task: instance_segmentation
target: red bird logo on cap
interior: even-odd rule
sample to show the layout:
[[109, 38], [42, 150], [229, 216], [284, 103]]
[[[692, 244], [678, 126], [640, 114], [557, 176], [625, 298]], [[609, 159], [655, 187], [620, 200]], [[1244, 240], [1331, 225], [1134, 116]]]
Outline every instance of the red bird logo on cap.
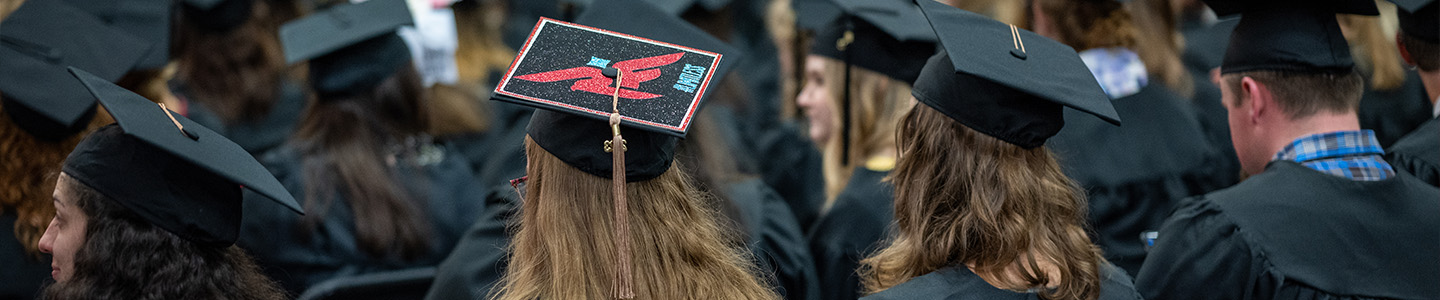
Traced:
[[[619, 93], [619, 97], [627, 99], [652, 99], [663, 95], [636, 91], [640, 83], [656, 79], [662, 75], [662, 71], [656, 68], [675, 63], [683, 56], [684, 52], [648, 57], [616, 62], [612, 66], [624, 73]], [[575, 79], [582, 79], [571, 85], [570, 90], [575, 91], [582, 91], [609, 96], [615, 91], [611, 84], [614, 80], [603, 75], [601, 67], [587, 66], [578, 67], [517, 76], [513, 78], [529, 81], [545, 83]]]

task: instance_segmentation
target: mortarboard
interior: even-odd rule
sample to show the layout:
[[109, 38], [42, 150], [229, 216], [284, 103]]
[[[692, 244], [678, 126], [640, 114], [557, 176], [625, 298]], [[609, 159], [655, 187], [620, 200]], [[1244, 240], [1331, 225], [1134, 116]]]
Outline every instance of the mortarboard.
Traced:
[[181, 10], [191, 24], [189, 24], [209, 31], [226, 32], [242, 24], [250, 18], [254, 0], [182, 0]]
[[111, 27], [81, 10], [59, 2], [35, 0], [26, 2], [0, 24], [0, 71], [0, 93], [3, 97], [5, 110], [15, 124], [39, 139], [52, 141], [66, 138], [85, 129], [95, 112], [95, 102], [65, 69], [68, 65], [92, 71], [104, 80], [116, 81], [131, 69], [142, 57], [151, 45], [120, 30]]
[[1334, 14], [1340, 13], [1364, 15], [1378, 15], [1378, 10], [1372, 0], [1284, 0], [1262, 1], [1236, 0], [1205, 0], [1220, 17], [1240, 13], [1241, 18], [1232, 35], [1221, 66], [1221, 73], [1230, 73], [1263, 70], [1287, 71], [1309, 73], [1339, 73], [1353, 70], [1354, 62], [1349, 51], [1349, 45], [1342, 33]]
[[280, 34], [287, 62], [291, 64], [309, 59], [311, 85], [322, 99], [331, 96], [367, 92], [374, 86], [411, 62], [410, 50], [404, 40], [395, 33], [401, 26], [413, 25], [413, 20], [405, 0], [373, 0], [365, 2], [352, 4], [340, 4], [283, 25]]
[[917, 0], [944, 49], [927, 62], [912, 91], [916, 99], [968, 127], [987, 135], [1027, 149], [1038, 147], [1063, 128], [1063, 106], [1094, 115], [1117, 126], [1120, 120], [1108, 97], [1073, 48], [1031, 32], [976, 14], [930, 0]]
[[918, 7], [908, 0], [834, 0], [843, 12], [826, 27], [818, 32], [810, 53], [828, 57], [883, 74], [906, 83], [913, 83], [926, 59], [935, 52], [935, 32], [928, 28]]
[[93, 97], [113, 116], [117, 123], [100, 129], [85, 138], [66, 159], [62, 170], [71, 177], [124, 206], [148, 222], [186, 239], [203, 245], [222, 247], [235, 243], [241, 223], [242, 189], [248, 189], [299, 213], [304, 213], [292, 196], [266, 169], [241, 147], [217, 133], [104, 79], [71, 67], [72, 80], [78, 80]]
[[651, 4], [665, 13], [672, 16], [680, 16], [689, 10], [693, 8], [703, 9], [705, 11], [717, 11], [730, 4], [733, 0], [646, 0]]
[[640, 0], [616, 0], [588, 8], [577, 20], [592, 27], [545, 18], [540, 21], [495, 91], [494, 99], [542, 108], [536, 111], [528, 130], [532, 139], [543, 148], [574, 167], [597, 176], [611, 178], [613, 159], [602, 148], [604, 141], [609, 140], [611, 130], [607, 124], [616, 90], [613, 78], [604, 76], [605, 69], [622, 71], [623, 82], [618, 92], [618, 111], [623, 116], [621, 130], [627, 141], [626, 180], [631, 182], [652, 179], [669, 169], [679, 137], [683, 137], [710, 84], [730, 69], [737, 51], [699, 29]]
[[799, 28], [816, 32], [820, 31], [835, 22], [842, 14], [841, 8], [831, 0], [792, 0], [791, 6], [796, 15], [796, 24]]
[[152, 44], [147, 53], [134, 69], [143, 70], [158, 69], [168, 64], [170, 57], [170, 25], [172, 10], [174, 4], [173, 0], [65, 0], [70, 4], [77, 8], [84, 10], [108, 24], [121, 29]]
[[1405, 34], [1426, 41], [1434, 43], [1440, 43], [1440, 3], [1434, 0], [1389, 0], [1397, 5], [1397, 14], [1401, 31]]

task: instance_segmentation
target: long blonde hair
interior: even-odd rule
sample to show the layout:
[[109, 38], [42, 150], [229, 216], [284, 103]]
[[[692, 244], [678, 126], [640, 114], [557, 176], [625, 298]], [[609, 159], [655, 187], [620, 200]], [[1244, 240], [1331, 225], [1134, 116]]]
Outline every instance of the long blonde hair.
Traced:
[[[509, 250], [511, 255], [506, 273], [492, 292], [491, 299], [518, 300], [549, 299], [610, 299], [616, 267], [616, 248], [611, 235], [613, 205], [610, 180], [584, 173], [566, 164], [527, 138], [525, 143], [528, 161], [528, 183], [514, 237]], [[715, 211], [706, 205], [705, 196], [696, 191], [678, 165], [672, 165], [668, 171], [654, 179], [626, 184], [630, 204], [629, 211], [634, 244], [631, 252], [635, 299], [777, 299], [777, 295], [763, 285], [754, 266], [742, 254], [742, 250], [726, 246]]]
[[885, 290], [915, 277], [949, 267], [971, 267], [977, 275], [999, 275], [996, 287], [1015, 290], [1052, 286], [1056, 288], [1041, 294], [1042, 299], [1096, 299], [1100, 285], [1099, 266], [1103, 261], [1100, 250], [1090, 240], [1084, 227], [1087, 204], [1077, 185], [1063, 174], [1052, 154], [1046, 148], [1025, 149], [977, 132], [925, 105], [916, 105], [900, 130], [900, 157], [892, 179], [896, 188], [895, 217], [898, 232], [885, 248], [861, 262], [862, 279], [869, 294]]
[[[844, 189], [856, 167], [875, 155], [895, 148], [895, 130], [899, 120], [909, 111], [911, 86], [907, 83], [893, 79], [880, 73], [851, 65], [851, 80], [848, 85], [843, 83], [845, 63], [829, 58], [822, 58], [825, 62], [824, 72], [828, 82], [837, 83], [829, 85], [830, 100], [835, 110], [830, 121], [835, 131], [822, 147], [823, 165], [827, 199], [824, 208], [828, 210], [835, 198]], [[843, 105], [843, 88], [851, 88], [850, 152], [846, 158], [840, 131]]]
[[[1381, 17], [1374, 16], [1338, 15], [1338, 20], [1350, 45], [1358, 68], [1369, 72], [1368, 81], [1372, 89], [1385, 91], [1394, 90], [1403, 86], [1406, 76], [1404, 69], [1404, 63], [1397, 50], [1393, 32], [1389, 34], [1385, 33]], [[1381, 9], [1383, 15], [1393, 10]]]

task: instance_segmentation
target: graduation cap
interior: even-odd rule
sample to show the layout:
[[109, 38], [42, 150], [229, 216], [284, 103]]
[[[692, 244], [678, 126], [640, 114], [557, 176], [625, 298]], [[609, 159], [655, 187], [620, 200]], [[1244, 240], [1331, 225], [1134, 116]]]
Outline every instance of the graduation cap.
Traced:
[[62, 169], [69, 176], [124, 206], [149, 222], [188, 240], [204, 245], [222, 247], [232, 245], [237, 238], [241, 222], [243, 187], [301, 214], [302, 210], [292, 196], [266, 169], [241, 147], [217, 133], [104, 79], [72, 67], [73, 76], [113, 116], [117, 123], [100, 129], [85, 138], [66, 159]]
[[1263, 1], [1237, 0], [1205, 0], [1207, 4], [1220, 16], [1241, 14], [1241, 19], [1233, 33], [1221, 66], [1222, 73], [1231, 73], [1264, 70], [1284, 71], [1308, 73], [1340, 73], [1353, 71], [1354, 62], [1349, 51], [1349, 45], [1342, 33], [1334, 14], [1378, 15], [1378, 10], [1372, 0], [1285, 0]]
[[1038, 147], [1063, 128], [1062, 107], [1069, 107], [1098, 117], [1119, 126], [1120, 120], [1108, 97], [1073, 48], [1029, 31], [999, 22], [984, 16], [928, 0], [918, 0], [926, 18], [937, 34], [944, 51], [930, 58], [911, 92], [916, 99], [968, 127], [984, 134], [1027, 149]]
[[16, 125], [41, 140], [54, 141], [66, 138], [85, 129], [95, 113], [95, 102], [65, 69], [68, 65], [90, 70], [105, 80], [116, 81], [132, 68], [146, 52], [150, 45], [120, 30], [109, 26], [80, 10], [58, 1], [27, 1], [0, 24], [0, 71], [0, 93], [4, 103], [5, 111]]
[[71, 5], [87, 12], [108, 24], [123, 30], [150, 43], [151, 47], [135, 69], [147, 70], [161, 68], [169, 62], [170, 56], [169, 51], [170, 45], [171, 15], [174, 2], [170, 0], [64, 0]]
[[[599, 28], [542, 18], [495, 91], [493, 99], [541, 108], [532, 119], [528, 132], [535, 142], [573, 167], [597, 176], [612, 178], [612, 157], [601, 146], [612, 134], [606, 122], [615, 110], [611, 102], [617, 99], [622, 131], [627, 141], [626, 180], [631, 182], [652, 179], [667, 171], [673, 158], [676, 143], [688, 130], [692, 118], [712, 82], [729, 70], [737, 51], [699, 29], [675, 17], [661, 14], [658, 9], [640, 0], [616, 0], [588, 9], [578, 20]], [[607, 74], [623, 76], [619, 89]]]
[[792, 0], [791, 6], [796, 15], [796, 24], [799, 28], [816, 32], [826, 28], [835, 22], [842, 14], [841, 8], [832, 0]]
[[1397, 5], [1397, 14], [1401, 31], [1405, 34], [1416, 38], [1422, 40], [1434, 43], [1440, 43], [1440, 3], [1434, 0], [1389, 0]]
[[354, 4], [340, 4], [283, 25], [280, 31], [280, 37], [288, 64], [309, 60], [311, 86], [324, 99], [332, 96], [368, 92], [373, 87], [412, 61], [410, 51], [404, 40], [395, 33], [401, 26], [413, 25], [413, 20], [405, 0], [373, 0]]
[[674, 16], [680, 16], [689, 10], [693, 8], [703, 9], [705, 11], [717, 11], [730, 4], [733, 0], [646, 0], [651, 4], [658, 8], [665, 13]]
[[250, 18], [254, 0], [182, 0], [181, 10], [189, 24], [205, 30], [220, 32], [227, 32], [244, 23]]
[[818, 32], [810, 52], [842, 61], [870, 70], [875, 71], [904, 82], [913, 83], [926, 58], [935, 52], [935, 32], [928, 28], [918, 7], [908, 0], [836, 0], [835, 4], [841, 9], [841, 14], [826, 27]]

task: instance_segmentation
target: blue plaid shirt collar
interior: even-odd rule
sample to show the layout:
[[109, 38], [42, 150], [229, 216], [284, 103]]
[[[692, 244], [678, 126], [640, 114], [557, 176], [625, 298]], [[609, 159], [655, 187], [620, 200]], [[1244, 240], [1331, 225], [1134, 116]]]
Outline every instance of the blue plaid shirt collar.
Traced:
[[1276, 154], [1272, 161], [1284, 160], [1297, 162], [1312, 169], [1329, 174], [1359, 181], [1375, 181], [1387, 179], [1394, 176], [1395, 172], [1392, 166], [1383, 160], [1384, 153], [1371, 129], [1358, 131], [1342, 131], [1310, 135], [1297, 139]]

